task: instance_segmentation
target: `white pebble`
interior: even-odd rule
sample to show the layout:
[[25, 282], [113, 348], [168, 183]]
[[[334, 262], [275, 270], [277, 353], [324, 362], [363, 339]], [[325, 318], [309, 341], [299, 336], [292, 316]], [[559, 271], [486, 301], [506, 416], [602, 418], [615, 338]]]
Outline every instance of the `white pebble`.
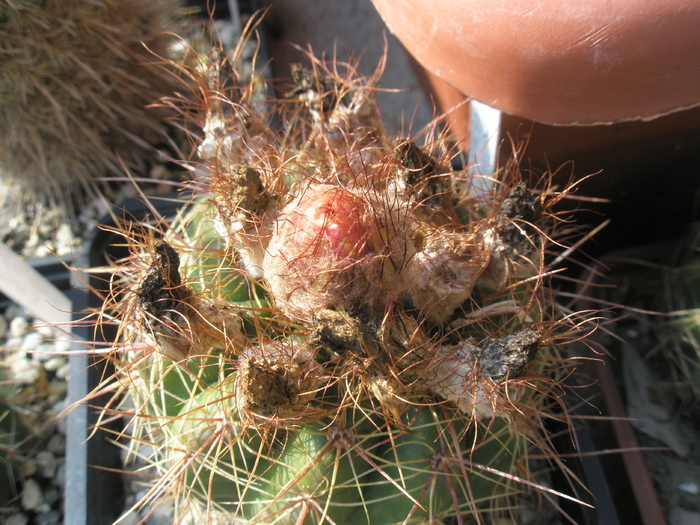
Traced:
[[49, 440], [47, 444], [47, 449], [57, 456], [61, 456], [65, 455], [65, 451], [66, 439], [62, 434], [54, 434]]
[[69, 224], [65, 223], [59, 226], [56, 232], [56, 237], [55, 235], [56, 243], [56, 253], [59, 255], [71, 253], [75, 237], [73, 233]]
[[37, 467], [36, 462], [29, 459], [25, 459], [20, 465], [21, 472], [24, 477], [30, 477], [37, 473]]
[[[40, 422], [39, 429], [39, 435], [43, 436], [47, 436], [52, 435], [56, 432], [56, 423], [52, 417], [46, 417]], [[46, 412], [43, 413], [46, 415]]]
[[50, 509], [49, 505], [45, 502], [44, 496], [38, 483], [33, 479], [29, 479], [25, 481], [21, 497], [21, 501], [22, 507], [26, 510], [37, 512], [37, 513], [48, 512]]
[[21, 347], [22, 350], [26, 352], [31, 352], [37, 350], [41, 346], [42, 342], [42, 338], [40, 334], [36, 332], [28, 332], [24, 337]]
[[59, 525], [61, 518], [60, 512], [56, 510], [52, 510], [38, 515], [35, 519], [35, 525]]
[[17, 317], [26, 317], [26, 316], [23, 310], [19, 305], [12, 303], [6, 308], [5, 313], [5, 318], [9, 321]]
[[48, 504], [52, 506], [56, 504], [61, 499], [62, 495], [61, 490], [54, 486], [50, 486], [52, 487], [47, 488], [44, 492], [45, 499]]
[[60, 488], [65, 488], [66, 473], [66, 469], [65, 462], [59, 462], [58, 468], [56, 470], [55, 476], [53, 480], [54, 485]]
[[[63, 399], [65, 397], [67, 390], [67, 385], [65, 381], [57, 380], [52, 380], [49, 384], [49, 390], [48, 402], [52, 404], [59, 400]], [[52, 413], [49, 415], [55, 415], [58, 413]]]
[[9, 334], [12, 337], [20, 337], [24, 336], [27, 332], [29, 325], [29, 323], [27, 319], [23, 317], [15, 317], [10, 321]]
[[46, 243], [35, 247], [34, 251], [32, 255], [37, 258], [40, 258], [48, 256], [54, 251], [53, 244], [51, 241]]
[[56, 332], [54, 328], [41, 321], [36, 321], [31, 328], [38, 333], [44, 340], [48, 341], [52, 341], [56, 336]]
[[47, 450], [44, 450], [37, 453], [35, 458], [38, 467], [41, 474], [44, 478], [50, 478], [54, 476], [57, 466], [56, 458], [53, 453]]
[[20, 513], [15, 513], [6, 518], [5, 525], [25, 525], [29, 522], [29, 518], [27, 515]]
[[69, 352], [71, 348], [72, 343], [69, 335], [65, 334], [59, 334], [58, 338], [54, 342], [54, 351], [59, 354], [64, 354]]
[[13, 378], [17, 381], [24, 384], [31, 384], [36, 383], [41, 376], [42, 372], [42, 368], [40, 364], [31, 360], [25, 358], [23, 359], [19, 359], [12, 363], [10, 367], [10, 372]]
[[27, 349], [25, 350], [30, 351], [33, 359], [40, 362], [45, 362], [49, 360], [55, 356], [55, 350], [53, 345], [48, 343], [43, 342], [38, 345], [32, 349]]
[[55, 372], [55, 374], [58, 379], [63, 379], [63, 380], [67, 379], [70, 373], [70, 365], [71, 364], [67, 363], [58, 368]]
[[52, 355], [44, 364], [44, 368], [48, 371], [54, 372], [67, 363], [66, 359], [63, 357]]
[[[62, 435], [65, 436], [67, 432], [67, 425], [68, 417], [61, 417], [56, 420], [56, 431]], [[52, 406], [52, 414], [57, 415], [61, 414], [65, 407], [65, 400], [62, 400]]]
[[20, 348], [23, 342], [23, 337], [21, 336], [14, 336], [10, 334], [9, 333], [9, 337], [6, 340], [3, 346], [8, 347], [6, 348], [18, 349]]
[[119, 521], [119, 525], [136, 525], [140, 522], [140, 518], [137, 512], [134, 511], [127, 515], [122, 516]]
[[678, 487], [680, 490], [689, 494], [696, 495], [700, 492], [700, 490], [697, 483], [695, 482], [687, 482], [683, 483], [681, 483]]

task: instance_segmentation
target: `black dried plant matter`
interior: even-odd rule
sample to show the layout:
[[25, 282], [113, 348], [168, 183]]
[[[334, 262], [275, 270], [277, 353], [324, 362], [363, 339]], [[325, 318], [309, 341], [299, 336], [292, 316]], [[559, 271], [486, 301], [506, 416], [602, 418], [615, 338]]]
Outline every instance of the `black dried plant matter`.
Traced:
[[526, 329], [521, 331], [498, 338], [489, 338], [480, 345], [479, 365], [482, 373], [494, 380], [499, 380], [508, 377], [515, 378], [523, 375], [528, 369], [536, 355], [542, 335], [536, 330]]
[[221, 305], [216, 301], [205, 299], [196, 295], [191, 288], [184, 283], [180, 271], [180, 256], [168, 242], [158, 241], [153, 248], [152, 262], [138, 288], [136, 295], [136, 306], [143, 329], [158, 346], [162, 354], [182, 364], [185, 369], [189, 369], [185, 359], [202, 351], [202, 347], [210, 348], [227, 345], [238, 338], [240, 327], [240, 320], [235, 310]]
[[182, 280], [179, 272], [180, 258], [176, 251], [168, 244], [160, 241], [155, 248], [155, 257], [138, 291], [137, 305], [147, 314], [145, 321], [148, 326], [161, 323], [164, 317], [177, 310], [179, 306], [187, 297], [189, 293], [182, 285]]
[[177, 0], [106, 0], [100, 1], [78, 0], [46, 1], [42, 0], [0, 0], [0, 168], [0, 175], [6, 185], [28, 198], [50, 197], [61, 203], [74, 199], [80, 190], [95, 190], [95, 181], [108, 175], [124, 175], [124, 166], [137, 170], [143, 167], [154, 147], [167, 141], [163, 111], [147, 107], [172, 92], [176, 83], [172, 70], [163, 59], [169, 56], [169, 47], [175, 40], [173, 33], [179, 28]]
[[510, 190], [503, 201], [496, 219], [496, 228], [508, 250], [513, 254], [532, 252], [532, 244], [529, 238], [536, 234], [536, 228], [533, 226], [541, 213], [539, 198], [533, 194], [523, 185], [519, 184]]

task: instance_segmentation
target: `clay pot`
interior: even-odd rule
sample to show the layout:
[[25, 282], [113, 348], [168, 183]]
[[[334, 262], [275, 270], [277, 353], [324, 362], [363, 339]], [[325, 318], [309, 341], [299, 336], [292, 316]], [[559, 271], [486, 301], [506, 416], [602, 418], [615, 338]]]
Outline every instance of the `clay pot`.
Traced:
[[502, 111], [547, 124], [592, 124], [652, 118], [700, 104], [700, 0], [650, 0], [643, 2], [632, 0], [583, 0], [579, 2], [562, 2], [558, 0], [400, 0], [372, 0], [389, 28], [422, 66], [463, 93]]

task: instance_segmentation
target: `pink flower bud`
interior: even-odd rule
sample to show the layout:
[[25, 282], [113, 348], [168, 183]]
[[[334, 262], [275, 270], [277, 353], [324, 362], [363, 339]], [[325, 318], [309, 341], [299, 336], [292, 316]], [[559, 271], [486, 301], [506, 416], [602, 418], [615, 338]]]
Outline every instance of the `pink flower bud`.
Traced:
[[312, 250], [313, 256], [329, 251], [339, 259], [351, 258], [355, 260], [368, 252], [368, 227], [363, 223], [364, 205], [352, 192], [340, 187], [327, 187], [320, 195], [300, 201], [297, 208], [290, 213], [290, 220], [293, 226], [301, 236], [306, 237], [311, 233], [315, 238], [316, 243]]
[[311, 312], [320, 308], [342, 308], [352, 312], [359, 309], [381, 315], [397, 282], [398, 269], [403, 268], [414, 252], [412, 245], [412, 233], [407, 233], [406, 207], [380, 198], [376, 193], [323, 184], [316, 184], [308, 187], [282, 211], [268, 248], [263, 265], [264, 275], [270, 291], [278, 304], [287, 314], [297, 317], [307, 318]]

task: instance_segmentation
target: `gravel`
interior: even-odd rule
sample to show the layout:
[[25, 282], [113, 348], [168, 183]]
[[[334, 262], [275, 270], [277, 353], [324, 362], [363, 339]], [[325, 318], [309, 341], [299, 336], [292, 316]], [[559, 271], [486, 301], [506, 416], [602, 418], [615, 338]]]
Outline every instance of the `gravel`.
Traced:
[[12, 445], [16, 475], [11, 499], [0, 512], [0, 522], [9, 525], [48, 525], [61, 523], [63, 516], [63, 484], [65, 473], [65, 436], [63, 432], [64, 425], [58, 424], [57, 417], [65, 406], [67, 361], [64, 354], [68, 335], [30, 319], [19, 307], [11, 306], [0, 317], [0, 358], [7, 377], [0, 394], [7, 402], [9, 409], [18, 413], [27, 430], [25, 439]]

